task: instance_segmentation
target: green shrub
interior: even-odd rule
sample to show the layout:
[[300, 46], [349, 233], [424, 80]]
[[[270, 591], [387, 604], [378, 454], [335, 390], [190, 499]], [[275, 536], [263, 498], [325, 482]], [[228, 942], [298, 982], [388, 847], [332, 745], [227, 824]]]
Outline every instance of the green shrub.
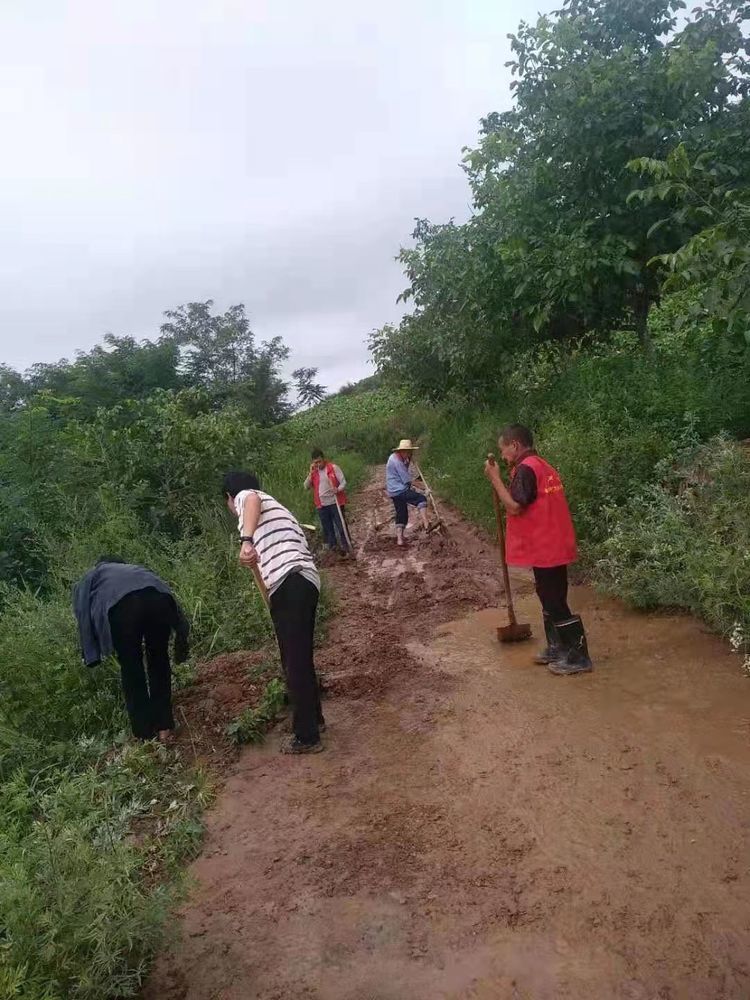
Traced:
[[227, 733], [237, 744], [257, 743], [262, 742], [268, 728], [274, 722], [284, 703], [285, 689], [284, 682], [277, 676], [268, 681], [261, 699], [255, 707], [247, 709], [225, 728]]
[[[164, 747], [128, 746], [80, 770], [73, 767], [41, 770], [32, 780], [21, 769], [0, 785], [0, 810], [4, 820], [0, 840], [0, 909], [3, 945], [0, 955], [0, 998], [24, 1000], [95, 1000], [136, 995], [148, 960], [161, 939], [163, 920], [175, 894], [143, 878], [163, 866], [170, 870], [197, 850], [203, 831], [198, 817], [210, 794], [203, 776], [189, 773]], [[132, 822], [144, 817], [149, 823], [136, 842], [131, 833]]]
[[662, 464], [658, 481], [643, 487], [621, 506], [607, 511], [608, 534], [597, 548], [596, 577], [600, 583], [640, 607], [672, 606], [689, 610], [703, 617], [715, 629], [729, 636], [737, 625], [750, 632], [750, 461], [743, 448], [720, 436], [689, 452], [684, 452], [673, 465]]

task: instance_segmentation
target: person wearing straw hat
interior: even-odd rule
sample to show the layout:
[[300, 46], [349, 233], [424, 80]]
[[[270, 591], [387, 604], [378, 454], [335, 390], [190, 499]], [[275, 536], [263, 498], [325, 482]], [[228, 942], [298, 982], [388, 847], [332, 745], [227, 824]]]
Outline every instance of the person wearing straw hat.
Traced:
[[286, 508], [271, 496], [261, 491], [257, 477], [250, 473], [239, 471], [225, 474], [223, 490], [229, 512], [237, 515], [240, 537], [239, 562], [259, 573], [276, 634], [292, 712], [292, 739], [282, 744], [282, 752], [293, 754], [316, 753], [323, 749], [319, 734], [325, 727], [313, 654], [314, 628], [320, 588], [320, 578], [300, 524]]
[[425, 531], [429, 528], [427, 509], [428, 501], [424, 494], [413, 488], [415, 478], [411, 469], [413, 453], [419, 449], [408, 439], [402, 439], [389, 458], [386, 467], [386, 492], [394, 504], [397, 541], [399, 547], [404, 545], [404, 534], [408, 521], [408, 507], [413, 506], [417, 508]]

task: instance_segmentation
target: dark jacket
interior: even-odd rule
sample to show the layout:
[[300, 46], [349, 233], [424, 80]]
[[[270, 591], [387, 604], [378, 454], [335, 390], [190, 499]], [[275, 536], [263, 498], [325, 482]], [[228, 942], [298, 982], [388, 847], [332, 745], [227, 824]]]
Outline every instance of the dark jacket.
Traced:
[[178, 662], [187, 658], [187, 638], [189, 631], [189, 624], [168, 585], [150, 570], [137, 565], [112, 562], [100, 562], [73, 587], [73, 605], [78, 624], [81, 649], [86, 666], [93, 666], [114, 652], [110, 627], [109, 612], [125, 596], [133, 592], [151, 588], [172, 597], [174, 605], [174, 619], [169, 623], [176, 633], [176, 657]]

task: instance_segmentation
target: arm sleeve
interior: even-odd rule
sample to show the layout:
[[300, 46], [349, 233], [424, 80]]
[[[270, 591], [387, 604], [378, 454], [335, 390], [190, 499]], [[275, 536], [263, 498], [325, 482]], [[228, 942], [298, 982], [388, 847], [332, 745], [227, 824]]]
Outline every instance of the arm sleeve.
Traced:
[[93, 666], [101, 662], [101, 653], [98, 639], [91, 618], [91, 594], [92, 574], [88, 573], [74, 588], [73, 599], [74, 611], [78, 625], [80, 646], [84, 662], [88, 666]]
[[516, 502], [523, 507], [527, 507], [537, 499], [537, 489], [536, 476], [532, 468], [522, 464], [519, 465], [510, 487], [510, 493], [512, 497]]
[[345, 477], [342, 470], [338, 465], [334, 465], [334, 471], [338, 481], [339, 485], [339, 489], [344, 489], [347, 485]]

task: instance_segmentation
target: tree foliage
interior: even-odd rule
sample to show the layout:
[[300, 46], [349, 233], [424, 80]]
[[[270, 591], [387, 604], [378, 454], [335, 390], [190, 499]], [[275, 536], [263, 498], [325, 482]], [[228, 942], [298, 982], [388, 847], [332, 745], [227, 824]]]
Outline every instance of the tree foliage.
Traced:
[[242, 303], [232, 306], [222, 314], [212, 312], [213, 301], [188, 303], [168, 312], [158, 338], [151, 340], [107, 334], [100, 345], [87, 352], [78, 352], [74, 360], [34, 364], [24, 375], [5, 365], [0, 366], [0, 414], [39, 405], [62, 420], [91, 418], [100, 407], [111, 408], [132, 400], [143, 400], [160, 390], [176, 391], [188, 389], [200, 389], [215, 408], [234, 403], [243, 409], [251, 422], [262, 425], [276, 424], [289, 416], [292, 410], [288, 397], [288, 385], [280, 372], [290, 353], [279, 336], [257, 345]]
[[279, 336], [258, 346], [242, 304], [234, 305], [222, 314], [212, 314], [213, 300], [193, 302], [166, 313], [167, 321], [161, 328], [162, 336], [172, 340], [181, 350], [181, 369], [188, 384], [204, 390], [218, 407], [230, 402], [243, 406], [253, 420], [263, 424], [275, 423], [285, 418], [291, 411], [287, 398], [287, 386], [280, 374], [280, 368], [290, 353]]
[[661, 296], [664, 272], [650, 263], [688, 245], [707, 226], [692, 212], [665, 214], [658, 200], [629, 197], [643, 185], [629, 163], [663, 161], [682, 144], [693, 160], [711, 152], [735, 168], [738, 186], [747, 187], [749, 174], [747, 113], [750, 78], [746, 26], [750, 5], [742, 0], [712, 0], [683, 21], [683, 0], [565, 0], [561, 11], [521, 26], [512, 38], [514, 106], [507, 112], [489, 114], [482, 120], [478, 144], [463, 158], [475, 209], [464, 225], [418, 222], [413, 234], [414, 245], [399, 254], [409, 283], [403, 297], [415, 307], [396, 330], [389, 327], [372, 335], [371, 346], [382, 371], [398, 372], [431, 396], [452, 389], [484, 392], [507, 353], [536, 341], [603, 335], [614, 327], [633, 329], [648, 347], [648, 313]]
[[325, 398], [325, 387], [316, 381], [318, 371], [318, 367], [299, 367], [292, 372], [292, 377], [294, 381], [298, 399], [298, 404], [302, 407], [308, 407], [320, 402]]
[[666, 271], [665, 290], [669, 291], [692, 287], [699, 290], [691, 315], [709, 318], [716, 329], [740, 336], [750, 344], [750, 189], [737, 186], [739, 171], [730, 165], [715, 161], [710, 153], [701, 154], [692, 162], [682, 144], [663, 161], [643, 158], [632, 162], [631, 168], [652, 180], [651, 186], [633, 192], [631, 199], [646, 203], [660, 201], [672, 205], [672, 212], [657, 222], [654, 229], [675, 220], [684, 223], [688, 218], [703, 226], [676, 252], [657, 256], [650, 263]]

